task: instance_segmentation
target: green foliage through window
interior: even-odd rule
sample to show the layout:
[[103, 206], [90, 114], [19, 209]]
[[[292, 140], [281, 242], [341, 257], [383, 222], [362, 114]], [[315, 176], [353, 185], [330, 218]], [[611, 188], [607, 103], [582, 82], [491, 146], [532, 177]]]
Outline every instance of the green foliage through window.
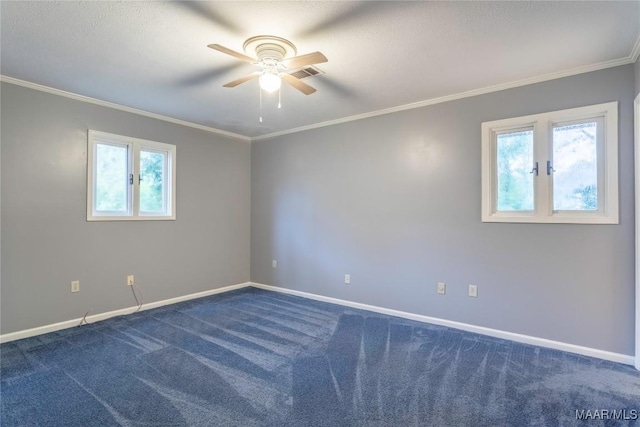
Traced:
[[598, 202], [597, 125], [596, 121], [566, 125], [557, 126], [553, 127], [553, 166], [555, 170], [553, 174], [553, 188], [554, 210], [598, 210]]
[[101, 144], [97, 144], [96, 151], [96, 208], [101, 211], [124, 212], [127, 210], [128, 162], [128, 148], [125, 146]]
[[140, 211], [145, 212], [160, 212], [164, 211], [163, 188], [165, 169], [165, 163], [166, 155], [162, 153], [146, 151], [140, 151]]
[[531, 172], [533, 161], [533, 130], [526, 130], [500, 134], [497, 137], [497, 210], [502, 211], [529, 211], [534, 209], [533, 176]]

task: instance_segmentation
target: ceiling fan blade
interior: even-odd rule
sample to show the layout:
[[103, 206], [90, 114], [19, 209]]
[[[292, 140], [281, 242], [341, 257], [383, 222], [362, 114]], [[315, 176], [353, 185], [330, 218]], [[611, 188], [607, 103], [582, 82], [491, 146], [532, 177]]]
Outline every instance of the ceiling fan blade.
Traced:
[[257, 62], [255, 61], [257, 60], [248, 56], [238, 52], [225, 47], [218, 44], [209, 44], [208, 47], [221, 52], [235, 57], [246, 62], [253, 63]]
[[236, 35], [243, 35], [244, 31], [230, 20], [223, 16], [221, 10], [213, 9], [211, 3], [212, 2], [186, 1], [178, 1], [176, 2], [172, 2], [172, 4], [185, 10], [197, 17], [206, 19], [215, 25], [221, 27], [230, 32]]
[[296, 78], [288, 74], [281, 75], [282, 80], [306, 95], [309, 95], [317, 91], [316, 89], [310, 86]]
[[326, 62], [329, 60], [320, 52], [314, 52], [307, 54], [298, 56], [283, 60], [282, 62], [286, 67], [291, 69], [300, 68], [309, 65]]
[[255, 72], [244, 76], [228, 83], [222, 86], [225, 87], [232, 88], [250, 80], [258, 77], [261, 73], [257, 71]]
[[239, 62], [235, 62], [224, 66], [217, 67], [189, 75], [177, 81], [177, 84], [184, 86], [195, 86], [204, 84], [221, 77], [232, 71], [245, 66]]
[[334, 32], [339, 29], [355, 25], [360, 25], [365, 20], [371, 18], [378, 19], [383, 16], [390, 15], [397, 12], [399, 8], [421, 7], [424, 2], [400, 2], [365, 1], [361, 2], [339, 2], [344, 6], [337, 13], [327, 16], [321, 21], [309, 27], [295, 36], [299, 38], [307, 38], [321, 35], [325, 33]]

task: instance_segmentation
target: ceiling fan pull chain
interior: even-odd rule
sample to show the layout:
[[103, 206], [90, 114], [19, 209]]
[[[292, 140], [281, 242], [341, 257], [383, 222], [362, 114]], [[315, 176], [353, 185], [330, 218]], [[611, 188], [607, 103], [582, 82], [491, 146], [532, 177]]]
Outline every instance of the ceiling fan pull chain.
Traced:
[[262, 115], [262, 90], [259, 86], [259, 122], [261, 123], [263, 122]]
[[278, 94], [279, 98], [278, 103], [278, 109], [281, 109], [281, 86], [278, 90]]

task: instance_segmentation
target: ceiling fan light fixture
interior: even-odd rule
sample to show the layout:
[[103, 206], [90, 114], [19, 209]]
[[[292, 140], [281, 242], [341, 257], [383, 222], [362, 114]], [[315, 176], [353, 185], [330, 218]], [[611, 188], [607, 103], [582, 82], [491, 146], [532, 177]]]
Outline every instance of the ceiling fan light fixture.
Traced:
[[318, 51], [298, 56], [295, 46], [289, 41], [280, 37], [265, 35], [248, 38], [243, 45], [246, 55], [217, 44], [210, 44], [208, 47], [259, 67], [260, 70], [227, 83], [224, 87], [232, 88], [258, 77], [260, 91], [274, 92], [280, 89], [283, 81], [295, 89], [306, 95], [310, 95], [316, 91], [313, 87], [299, 80], [300, 78], [288, 73], [288, 69], [294, 71], [314, 64], [327, 62], [327, 58], [322, 53]]
[[274, 73], [263, 73], [259, 78], [259, 85], [261, 89], [269, 93], [277, 91], [281, 86], [281, 79], [279, 75]]

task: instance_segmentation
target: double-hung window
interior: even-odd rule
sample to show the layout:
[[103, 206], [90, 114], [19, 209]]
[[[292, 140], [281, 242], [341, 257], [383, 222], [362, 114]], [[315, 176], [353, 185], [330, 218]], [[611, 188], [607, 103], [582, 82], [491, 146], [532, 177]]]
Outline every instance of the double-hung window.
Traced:
[[617, 102], [602, 104], [522, 117], [482, 123], [482, 222], [590, 223], [618, 224], [618, 163]]
[[111, 220], [172, 220], [176, 218], [176, 147], [173, 145], [90, 130], [88, 134], [87, 212], [87, 221]]

